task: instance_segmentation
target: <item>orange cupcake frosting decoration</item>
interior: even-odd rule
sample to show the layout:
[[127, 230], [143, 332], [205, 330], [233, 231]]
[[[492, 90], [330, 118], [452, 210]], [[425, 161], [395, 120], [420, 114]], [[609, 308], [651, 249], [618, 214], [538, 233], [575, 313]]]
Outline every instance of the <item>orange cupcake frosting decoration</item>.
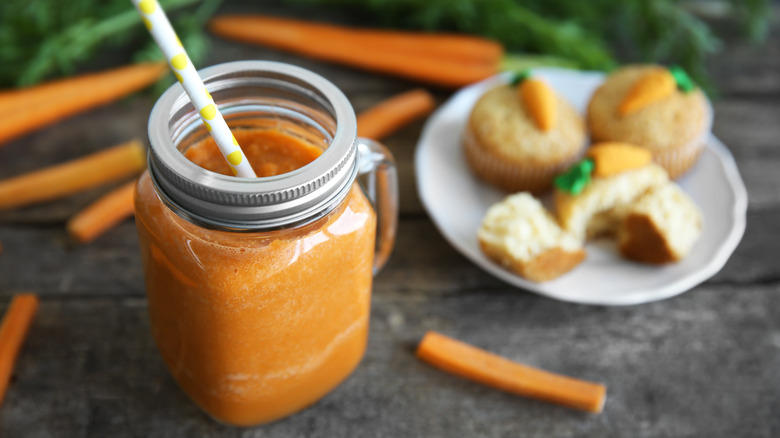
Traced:
[[637, 169], [649, 164], [652, 160], [652, 153], [647, 149], [627, 143], [615, 142], [606, 142], [591, 146], [585, 154], [594, 161], [595, 167], [593, 174], [594, 177], [607, 177], [631, 170]]
[[543, 132], [548, 132], [555, 127], [557, 120], [557, 102], [556, 97], [552, 89], [544, 81], [537, 79], [522, 77], [517, 88], [518, 95], [525, 109], [532, 119], [537, 128]]
[[677, 83], [674, 76], [665, 68], [660, 68], [646, 73], [637, 80], [625, 96], [618, 108], [618, 112], [620, 116], [627, 116], [651, 104], [662, 100], [673, 94], [677, 88]]

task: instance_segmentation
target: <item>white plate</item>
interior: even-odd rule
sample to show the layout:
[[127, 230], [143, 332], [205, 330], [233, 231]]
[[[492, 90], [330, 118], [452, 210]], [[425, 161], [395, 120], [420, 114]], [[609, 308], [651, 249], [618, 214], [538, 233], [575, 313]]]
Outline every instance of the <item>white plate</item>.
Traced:
[[[564, 301], [604, 305], [623, 305], [636, 304], [668, 298], [686, 291], [716, 274], [724, 265], [741, 239], [746, 224], [747, 194], [733, 158], [727, 148], [713, 135], [709, 138], [707, 147], [694, 167], [678, 182], [702, 210], [704, 221], [703, 233], [689, 255], [678, 263], [660, 267], [631, 262], [621, 258], [610, 241], [598, 241], [587, 244], [587, 259], [572, 271], [552, 281], [537, 284], [523, 279], [488, 259], [478, 247], [476, 232], [488, 207], [504, 198], [507, 194], [491, 187], [474, 177], [465, 161], [461, 146], [463, 130], [473, 105], [485, 91], [506, 81], [507, 76], [498, 76], [460, 90], [428, 119], [416, 149], [415, 163], [418, 188], [421, 200], [433, 221], [444, 236], [457, 250], [492, 275], [521, 288]], [[591, 94], [604, 79], [601, 73], [572, 71], [559, 69], [537, 69], [535, 74], [545, 78], [557, 92], [563, 95], [583, 114]]]

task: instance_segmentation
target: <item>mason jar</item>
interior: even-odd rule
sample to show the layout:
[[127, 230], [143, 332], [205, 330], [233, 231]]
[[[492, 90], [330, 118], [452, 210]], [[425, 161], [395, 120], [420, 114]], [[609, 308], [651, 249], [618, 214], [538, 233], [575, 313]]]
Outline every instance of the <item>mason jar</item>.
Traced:
[[176, 83], [159, 98], [150, 114], [148, 168], [137, 184], [135, 207], [152, 332], [167, 368], [190, 399], [213, 418], [229, 424], [244, 426], [256, 425], [284, 417], [317, 401], [345, 379], [364, 356], [368, 332], [372, 278], [385, 262], [393, 246], [397, 214], [397, 177], [391, 154], [377, 142], [357, 137], [355, 113], [344, 94], [326, 79], [307, 70], [275, 62], [243, 61], [212, 66], [199, 72], [208, 89], [260, 178], [233, 177], [182, 87]]

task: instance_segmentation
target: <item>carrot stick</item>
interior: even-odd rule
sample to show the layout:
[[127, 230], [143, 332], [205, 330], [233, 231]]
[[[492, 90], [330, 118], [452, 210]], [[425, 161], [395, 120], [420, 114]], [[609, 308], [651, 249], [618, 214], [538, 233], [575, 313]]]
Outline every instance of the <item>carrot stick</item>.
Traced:
[[[363, 44], [381, 52], [392, 51], [409, 55], [416, 54], [457, 61], [496, 64], [501, 61], [504, 51], [500, 43], [484, 38], [467, 35], [353, 28], [323, 23], [310, 22], [262, 15], [222, 15], [211, 20], [210, 27], [216, 33], [229, 32], [237, 37], [278, 36], [281, 32], [286, 42], [295, 40], [319, 44], [335, 43], [344, 44]], [[271, 41], [283, 41], [275, 38]]]
[[410, 91], [397, 95], [376, 105], [369, 109], [360, 113], [357, 117], [358, 129], [358, 135], [378, 140], [394, 132], [411, 121], [426, 115], [431, 112], [435, 104], [433, 97], [429, 92], [423, 89], [415, 89]]
[[71, 218], [67, 224], [67, 230], [72, 237], [81, 243], [88, 243], [126, 218], [132, 216], [134, 211], [134, 194], [136, 181], [134, 180], [112, 191], [105, 195]]
[[435, 332], [428, 332], [419, 345], [416, 354], [422, 360], [445, 371], [477, 382], [519, 395], [544, 400], [595, 413], [601, 413], [606, 397], [606, 386], [555, 374], [514, 362]]
[[424, 51], [426, 41], [417, 41], [420, 49], [413, 52], [406, 52], [388, 43], [379, 44], [375, 41], [379, 38], [369, 30], [361, 31], [344, 31], [340, 33], [313, 28], [310, 23], [288, 20], [281, 22], [277, 19], [269, 20], [264, 17], [252, 16], [227, 16], [214, 18], [210, 23], [210, 30], [218, 36], [290, 51], [317, 59], [339, 63], [371, 71], [388, 74], [450, 88], [460, 87], [489, 77], [497, 73], [500, 65], [500, 60], [487, 62], [449, 58], [438, 53], [435, 49]]
[[160, 78], [167, 70], [165, 63], [148, 63], [127, 66], [115, 69], [60, 80], [24, 89], [7, 91], [0, 93], [0, 144], [17, 137], [80, 112], [108, 103], [147, 86]]
[[17, 294], [13, 298], [9, 307], [0, 325], [0, 403], [1, 405], [8, 386], [16, 359], [36, 312], [38, 305], [38, 299], [36, 295], [32, 294]]
[[145, 151], [143, 146], [137, 139], [132, 141], [64, 163], [0, 181], [0, 210], [13, 208], [55, 199], [139, 173], [145, 166]]

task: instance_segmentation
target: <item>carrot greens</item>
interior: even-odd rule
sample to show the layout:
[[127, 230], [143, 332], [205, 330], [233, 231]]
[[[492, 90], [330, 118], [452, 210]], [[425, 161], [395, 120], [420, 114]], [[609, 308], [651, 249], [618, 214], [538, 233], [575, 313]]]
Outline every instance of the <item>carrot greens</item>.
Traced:
[[455, 31], [487, 37], [501, 42], [508, 52], [542, 54], [559, 62], [560, 58], [574, 63], [577, 68], [609, 70], [621, 62], [652, 62], [681, 65], [699, 84], [711, 89], [705, 64], [707, 57], [717, 52], [722, 45], [707, 20], [724, 21], [735, 20], [752, 41], [759, 42], [765, 38], [771, 13], [769, 0], [723, 0], [701, 1], [658, 0], [363, 0], [286, 0], [291, 3], [349, 7], [350, 13], [362, 12], [371, 24], [397, 28], [437, 31]]
[[[138, 14], [128, 0], [75, 0], [61, 1], [39, 0], [2, 0], [0, 4], [0, 89], [31, 85], [47, 79], [72, 74], [86, 63], [95, 61], [92, 57], [108, 48], [134, 49], [136, 61], [156, 61], [165, 59], [148, 36]], [[174, 25], [193, 61], [197, 63], [205, 55], [207, 47], [203, 26], [205, 22], [219, 5], [221, 0], [159, 0], [160, 4], [175, 17], [177, 11], [189, 6], [199, 5], [194, 10], [190, 8], [178, 20], [174, 19]], [[121, 59], [120, 64], [126, 64], [129, 60]]]

